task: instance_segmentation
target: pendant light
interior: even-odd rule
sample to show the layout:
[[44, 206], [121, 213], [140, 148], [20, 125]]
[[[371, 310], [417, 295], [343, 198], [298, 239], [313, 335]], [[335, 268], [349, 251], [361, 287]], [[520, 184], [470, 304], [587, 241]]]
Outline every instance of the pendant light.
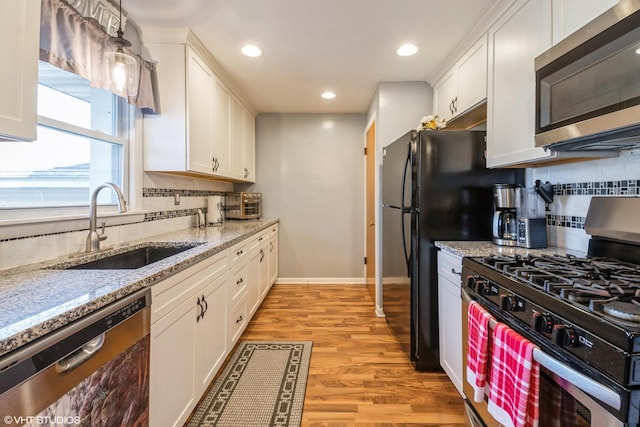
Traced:
[[105, 78], [107, 89], [112, 91], [121, 96], [135, 97], [138, 92], [138, 84], [139, 72], [137, 60], [133, 55], [124, 52], [123, 48], [132, 46], [130, 42], [123, 38], [123, 34], [121, 22], [122, 20], [122, 0], [120, 0], [119, 11], [120, 16], [119, 25], [116, 37], [110, 37], [110, 41], [117, 46], [117, 50], [105, 53]]

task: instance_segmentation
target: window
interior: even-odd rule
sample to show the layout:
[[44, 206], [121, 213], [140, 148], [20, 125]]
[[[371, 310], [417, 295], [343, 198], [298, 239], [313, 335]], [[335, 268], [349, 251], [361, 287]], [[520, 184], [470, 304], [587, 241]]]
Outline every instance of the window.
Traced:
[[[129, 122], [129, 104], [123, 99], [109, 92], [91, 87], [88, 81], [78, 75], [67, 72], [41, 61], [39, 65], [38, 108], [38, 128], [37, 141], [31, 143], [19, 142], [1, 142], [0, 147], [0, 210], [87, 206], [89, 202], [90, 191], [102, 182], [109, 181], [118, 185], [126, 192], [126, 180]], [[115, 194], [105, 191], [100, 193], [99, 204], [115, 204]]]

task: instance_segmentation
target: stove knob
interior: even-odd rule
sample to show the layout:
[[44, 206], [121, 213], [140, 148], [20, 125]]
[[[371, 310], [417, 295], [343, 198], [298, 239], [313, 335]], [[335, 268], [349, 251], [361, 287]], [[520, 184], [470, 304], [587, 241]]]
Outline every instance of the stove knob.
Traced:
[[577, 346], [578, 341], [576, 332], [574, 328], [570, 326], [566, 325], [554, 325], [552, 333], [552, 339], [555, 343], [561, 347], [572, 346]]
[[500, 298], [501, 308], [506, 311], [514, 311], [518, 310], [517, 300], [515, 296], [511, 295], [501, 295]]
[[547, 333], [552, 332], [554, 324], [553, 318], [549, 315], [535, 312], [532, 317], [532, 325], [536, 331], [543, 333]]
[[489, 285], [487, 281], [481, 279], [476, 281], [477, 291], [480, 295], [488, 295]]
[[467, 287], [471, 289], [476, 290], [477, 286], [478, 278], [474, 276], [468, 276], [467, 279]]

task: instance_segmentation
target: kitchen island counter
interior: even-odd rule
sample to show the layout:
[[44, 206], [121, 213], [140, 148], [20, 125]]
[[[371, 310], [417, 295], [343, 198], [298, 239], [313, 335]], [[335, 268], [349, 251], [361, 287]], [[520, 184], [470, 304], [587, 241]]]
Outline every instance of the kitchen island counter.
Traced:
[[[94, 254], [80, 253], [47, 261], [4, 270], [0, 273], [0, 357], [123, 297], [158, 282], [263, 230], [280, 221], [272, 217], [258, 220], [242, 221], [227, 221], [221, 227], [191, 228], [154, 236], [137, 241], [111, 247]], [[192, 248], [162, 260], [137, 269], [113, 270], [70, 270], [62, 268], [143, 246], [150, 243], [171, 245], [187, 243], [197, 245]]]

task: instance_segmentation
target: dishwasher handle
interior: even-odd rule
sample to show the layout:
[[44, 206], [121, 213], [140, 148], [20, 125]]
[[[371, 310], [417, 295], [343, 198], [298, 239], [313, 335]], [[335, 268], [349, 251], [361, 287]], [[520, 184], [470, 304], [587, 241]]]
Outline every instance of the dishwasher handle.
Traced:
[[60, 374], [74, 369], [81, 365], [92, 357], [102, 348], [105, 341], [105, 333], [103, 333], [89, 341], [76, 351], [70, 355], [60, 360], [56, 364], [56, 371]]

